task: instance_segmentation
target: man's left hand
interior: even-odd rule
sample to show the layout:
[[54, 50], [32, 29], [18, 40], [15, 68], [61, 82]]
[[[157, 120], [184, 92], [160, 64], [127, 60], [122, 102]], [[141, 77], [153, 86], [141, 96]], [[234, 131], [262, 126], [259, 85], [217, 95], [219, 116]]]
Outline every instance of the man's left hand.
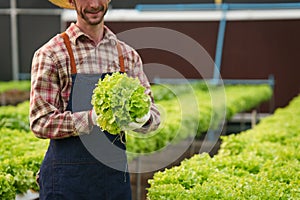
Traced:
[[128, 130], [133, 130], [137, 129], [142, 128], [143, 125], [150, 119], [151, 115], [150, 109], [149, 112], [147, 114], [140, 118], [136, 118], [134, 122], [130, 122], [127, 126], [122, 128], [123, 131]]

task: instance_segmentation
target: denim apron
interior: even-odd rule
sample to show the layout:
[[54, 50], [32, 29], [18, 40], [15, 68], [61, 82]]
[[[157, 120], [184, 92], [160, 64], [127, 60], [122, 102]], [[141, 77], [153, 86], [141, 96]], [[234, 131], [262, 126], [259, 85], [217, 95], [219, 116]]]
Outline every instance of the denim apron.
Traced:
[[[93, 126], [92, 130], [90, 134], [62, 139], [51, 139], [47, 152], [41, 166], [39, 178], [38, 182], [40, 186], [40, 200], [53, 200], [57, 199], [78, 200], [131, 200], [130, 178], [127, 169], [127, 161], [124, 142], [125, 138], [124, 134], [113, 135], [101, 130], [98, 126]], [[91, 101], [91, 97], [96, 84], [100, 78], [102, 78], [107, 74], [77, 74], [74, 57], [67, 34], [63, 33], [62, 35], [68, 50], [71, 62], [72, 82], [72, 87], [67, 110], [73, 112], [87, 111], [92, 109]], [[118, 47], [121, 72], [124, 72], [124, 61], [121, 55]]]

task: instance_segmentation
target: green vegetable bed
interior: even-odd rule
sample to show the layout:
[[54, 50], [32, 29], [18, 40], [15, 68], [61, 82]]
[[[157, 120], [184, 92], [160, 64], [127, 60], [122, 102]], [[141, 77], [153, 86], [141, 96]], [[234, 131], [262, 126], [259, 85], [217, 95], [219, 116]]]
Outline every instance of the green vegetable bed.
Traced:
[[1, 82], [0, 80], [0, 94], [11, 90], [26, 91], [30, 91], [30, 81], [26, 80], [22, 81], [13, 81]]
[[[225, 120], [231, 118], [236, 114], [244, 111], [248, 111], [255, 108], [272, 97], [272, 91], [270, 87], [266, 85], [229, 85], [224, 88], [213, 88], [209, 90], [202, 84], [194, 84], [189, 92], [188, 86], [185, 86], [185, 91], [182, 95], [182, 86], [172, 88], [175, 86], [159, 86], [158, 90], [154, 85], [154, 98], [160, 97], [156, 101], [162, 115], [162, 124], [158, 130], [148, 135], [141, 136], [131, 132], [127, 135], [127, 148], [129, 153], [137, 154], [146, 154], [160, 150], [170, 143], [175, 144], [180, 141], [189, 137], [198, 137], [202, 134], [204, 134], [210, 129], [215, 129], [219, 122], [220, 124], [223, 116]], [[181, 92], [178, 95], [177, 89]]]
[[[4, 106], [0, 107], [0, 181], [0, 199], [10, 199], [18, 193], [23, 193], [30, 189], [38, 190], [35, 180], [35, 176], [41, 163], [49, 141], [35, 138], [34, 134], [29, 130], [28, 121], [29, 104], [28, 101], [16, 106]], [[156, 151], [162, 148], [171, 142], [175, 143], [192, 135], [201, 134], [205, 132], [210, 126], [211, 116], [215, 115], [211, 102], [211, 96], [205, 87], [197, 85], [193, 86], [193, 93], [187, 92], [177, 96], [175, 90], [170, 91], [169, 89], [161, 91], [153, 86], [154, 96], [158, 94], [164, 94], [165, 98], [155, 99], [162, 113], [162, 124], [158, 131], [149, 134], [150, 137], [135, 137], [134, 133], [127, 134], [127, 148], [130, 153], [142, 154]], [[243, 86], [225, 86], [226, 98], [226, 118], [230, 118], [236, 113], [244, 111], [257, 106], [262, 102], [271, 98], [272, 92], [270, 88], [266, 85], [258, 86]], [[181, 116], [182, 106], [189, 105], [190, 98], [196, 99], [196, 105], [200, 112], [185, 112]], [[196, 132], [190, 132], [192, 126]], [[177, 134], [179, 129], [181, 134]]]
[[224, 199], [228, 200], [243, 199], [255, 200], [288, 199], [300, 199], [300, 103], [300, 96], [298, 96], [285, 108], [280, 108], [271, 116], [264, 119], [254, 128], [236, 135], [224, 136], [220, 151], [217, 155], [212, 158], [207, 154], [196, 155], [182, 162], [180, 166], [174, 167], [163, 172], [157, 172], [149, 182], [151, 186], [148, 190], [148, 197], [150, 200], [175, 199]]

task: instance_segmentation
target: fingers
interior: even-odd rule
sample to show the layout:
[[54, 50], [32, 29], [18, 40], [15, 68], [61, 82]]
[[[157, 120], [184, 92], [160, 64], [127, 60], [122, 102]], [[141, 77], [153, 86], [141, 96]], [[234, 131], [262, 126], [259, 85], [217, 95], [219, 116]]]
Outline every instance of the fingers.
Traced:
[[90, 114], [90, 118], [92, 121], [93, 125], [97, 125], [97, 115], [94, 109], [92, 109], [89, 114]]
[[127, 126], [122, 129], [124, 130], [133, 130], [137, 129], [142, 128], [142, 127], [149, 119], [151, 115], [150, 110], [146, 115], [141, 118], [136, 118], [135, 122], [130, 122]]
[[136, 122], [140, 123], [144, 123], [143, 124], [147, 122], [149, 119], [151, 115], [150, 109], [149, 112], [147, 114], [140, 118], [136, 118]]
[[130, 122], [128, 125], [128, 128], [131, 130], [133, 130], [141, 128], [143, 125], [144, 124], [134, 122]]

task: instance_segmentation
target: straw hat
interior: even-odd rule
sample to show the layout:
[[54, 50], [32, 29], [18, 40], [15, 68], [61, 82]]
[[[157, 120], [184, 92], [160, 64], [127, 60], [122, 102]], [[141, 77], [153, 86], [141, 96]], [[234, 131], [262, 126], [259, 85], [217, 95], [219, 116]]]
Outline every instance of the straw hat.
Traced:
[[[50, 2], [62, 8], [71, 9], [75, 9], [75, 7], [73, 6], [74, 5], [69, 2], [72, 0], [49, 0]], [[109, 4], [111, 0], [108, 0], [108, 2]]]
[[70, 9], [74, 9], [76, 8], [72, 5], [74, 4], [71, 4], [69, 0], [49, 0], [50, 2], [62, 8]]

